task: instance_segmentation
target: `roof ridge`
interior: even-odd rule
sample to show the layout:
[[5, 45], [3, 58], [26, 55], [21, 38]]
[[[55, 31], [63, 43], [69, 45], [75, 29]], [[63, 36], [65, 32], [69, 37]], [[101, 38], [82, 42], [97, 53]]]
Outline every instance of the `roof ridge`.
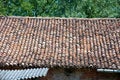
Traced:
[[43, 17], [41, 16], [37, 17], [25, 16], [0, 16], [1, 17], [16, 18], [38, 18], [51, 19], [83, 19], [94, 20], [98, 19], [96, 20], [102, 19], [106, 19], [104, 20], [109, 19], [120, 19], [120, 18], [84, 18], [72, 17], [67, 17], [69, 18], [65, 17]]

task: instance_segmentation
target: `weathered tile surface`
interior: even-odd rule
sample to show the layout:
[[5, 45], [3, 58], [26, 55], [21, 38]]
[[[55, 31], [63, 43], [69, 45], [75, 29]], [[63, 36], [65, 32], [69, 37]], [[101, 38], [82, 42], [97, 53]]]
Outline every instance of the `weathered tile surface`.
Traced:
[[72, 18], [74, 19], [66, 18], [68, 19], [62, 18], [39, 18], [19, 17], [0, 17], [0, 66], [10, 66], [8, 65], [17, 66], [15, 65], [22, 66], [35, 66], [42, 67], [40, 66], [53, 67], [57, 66], [64, 67], [79, 67], [77, 68], [86, 67], [107, 68], [116, 69], [120, 69], [120, 19], [78, 19]]

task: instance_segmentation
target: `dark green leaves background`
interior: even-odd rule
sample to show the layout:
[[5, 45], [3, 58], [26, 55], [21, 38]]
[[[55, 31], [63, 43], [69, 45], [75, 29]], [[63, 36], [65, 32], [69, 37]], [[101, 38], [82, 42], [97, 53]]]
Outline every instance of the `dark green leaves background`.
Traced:
[[34, 16], [51, 17], [72, 17], [89, 18], [96, 18], [94, 17], [100, 18], [104, 18], [109, 17], [109, 18], [113, 17], [120, 18], [120, 0], [0, 0], [0, 15], [11, 16]]

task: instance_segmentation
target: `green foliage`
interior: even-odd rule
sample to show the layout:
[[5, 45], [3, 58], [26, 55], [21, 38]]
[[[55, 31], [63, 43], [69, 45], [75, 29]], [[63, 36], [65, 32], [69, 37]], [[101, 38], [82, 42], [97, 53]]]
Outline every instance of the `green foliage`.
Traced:
[[120, 0], [0, 0], [0, 15], [15, 16], [41, 16], [50, 17], [48, 16], [55, 17], [72, 17], [89, 18], [93, 18], [98, 17], [96, 18], [103, 17], [116, 17], [116, 18], [120, 17]]

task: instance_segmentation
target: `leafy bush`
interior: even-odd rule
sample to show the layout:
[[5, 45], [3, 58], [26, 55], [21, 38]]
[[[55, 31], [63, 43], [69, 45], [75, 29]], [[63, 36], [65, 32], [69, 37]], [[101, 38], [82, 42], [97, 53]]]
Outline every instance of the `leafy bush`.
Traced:
[[106, 17], [116, 17], [116, 18], [120, 17], [120, 0], [0, 0], [0, 15], [15, 16], [45, 16], [50, 17], [48, 16], [55, 17], [73, 17], [88, 18], [92, 18], [97, 17], [97, 18], [101, 17], [105, 18]]

